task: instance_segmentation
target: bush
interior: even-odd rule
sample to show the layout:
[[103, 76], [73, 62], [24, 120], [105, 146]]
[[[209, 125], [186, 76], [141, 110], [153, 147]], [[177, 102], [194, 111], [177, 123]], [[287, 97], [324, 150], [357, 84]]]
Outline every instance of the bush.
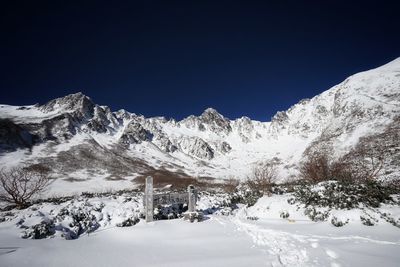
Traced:
[[280, 218], [285, 219], [289, 218], [289, 216], [290, 216], [288, 211], [281, 211], [280, 214]]
[[90, 234], [101, 226], [98, 222], [98, 218], [91, 212], [101, 211], [102, 206], [98, 207], [99, 208], [93, 207], [87, 203], [85, 203], [83, 207], [68, 207], [70, 208], [65, 207], [60, 210], [56, 217], [56, 222], [61, 222], [66, 219], [68, 220], [72, 219], [69, 223], [68, 228], [59, 225], [57, 230], [62, 230], [64, 239], [74, 239], [78, 238], [81, 234], [85, 233]]
[[361, 223], [364, 225], [369, 226], [374, 226], [376, 222], [376, 221], [371, 218], [363, 216], [360, 216]]
[[188, 208], [187, 205], [181, 204], [172, 204], [170, 205], [159, 205], [156, 209], [155, 207], [154, 215], [154, 219], [157, 220], [161, 220], [174, 219], [182, 217], [182, 213], [186, 212]]
[[324, 221], [328, 218], [329, 214], [329, 211], [322, 212], [315, 209], [315, 207], [309, 207], [305, 209], [304, 214], [309, 217], [312, 221], [316, 222], [320, 221]]
[[328, 150], [321, 148], [318, 150], [307, 149], [305, 153], [306, 159], [300, 164], [300, 178], [310, 183], [315, 184], [323, 181], [334, 180], [350, 183], [357, 182], [366, 182], [376, 180], [383, 169], [387, 160], [392, 157], [400, 143], [398, 136], [398, 123], [396, 122], [396, 127], [387, 129], [382, 133], [369, 136], [361, 137], [358, 143], [349, 152], [338, 159], [329, 158]]
[[330, 180], [331, 176], [330, 165], [328, 156], [324, 153], [319, 153], [321, 154], [309, 155], [308, 158], [300, 165], [300, 177], [304, 180], [314, 184], [324, 181]]
[[390, 213], [386, 213], [386, 212], [383, 213], [379, 211], [378, 212], [380, 215], [380, 217], [389, 223], [396, 227], [400, 228], [400, 218], [399, 218], [396, 220], [394, 219]]
[[252, 172], [250, 176], [248, 176], [244, 184], [247, 188], [254, 192], [259, 192], [263, 194], [271, 194], [273, 186], [275, 183], [277, 178], [277, 174], [275, 165], [271, 163], [266, 162], [261, 164], [254, 167]]
[[305, 204], [306, 207], [311, 206], [335, 208], [336, 209], [348, 209], [357, 208], [363, 205], [376, 208], [383, 202], [392, 201], [390, 188], [386, 187], [377, 181], [371, 181], [361, 184], [351, 184], [335, 181], [330, 181], [328, 182], [322, 182], [317, 185], [305, 185], [307, 184], [300, 185], [294, 193], [294, 197], [296, 201]]
[[231, 205], [235, 206], [237, 204], [244, 204], [248, 206], [249, 207], [254, 205], [258, 200], [258, 199], [262, 197], [264, 195], [259, 191], [250, 191], [246, 190], [244, 191], [240, 191], [239, 193], [232, 195], [231, 200], [230, 198]]
[[27, 207], [32, 199], [34, 197], [43, 191], [48, 186], [49, 182], [48, 174], [49, 170], [41, 166], [34, 165], [36, 166], [10, 168], [9, 170], [2, 169], [0, 172], [0, 200], [15, 204], [19, 209]]
[[140, 221], [138, 217], [134, 217], [132, 218], [128, 218], [120, 223], [116, 224], [117, 227], [128, 227], [136, 225]]
[[338, 217], [333, 216], [331, 220], [332, 225], [334, 225], [336, 227], [341, 227], [347, 224], [348, 224], [349, 220], [347, 219], [346, 221], [342, 221], [337, 218]]
[[29, 238], [34, 239], [41, 239], [49, 237], [54, 235], [55, 233], [55, 227], [53, 222], [51, 221], [45, 222], [47, 221], [44, 221], [31, 227], [23, 231], [21, 237], [25, 239]]
[[229, 177], [228, 179], [224, 181], [223, 187], [224, 191], [228, 193], [232, 193], [236, 192], [239, 185], [239, 181], [233, 177]]

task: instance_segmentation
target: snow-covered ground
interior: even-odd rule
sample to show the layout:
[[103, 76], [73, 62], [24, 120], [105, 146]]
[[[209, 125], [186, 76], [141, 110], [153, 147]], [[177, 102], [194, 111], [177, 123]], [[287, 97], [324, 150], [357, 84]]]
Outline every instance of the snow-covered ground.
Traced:
[[389, 225], [377, 227], [354, 226], [338, 229], [325, 223], [301, 223], [277, 222], [273, 220], [264, 220], [257, 222], [218, 215], [211, 215], [205, 222], [191, 224], [180, 219], [165, 221], [158, 221], [147, 224], [142, 221], [138, 225], [127, 228], [109, 228], [83, 236], [76, 240], [70, 241], [56, 238], [37, 240], [25, 240], [20, 238], [16, 229], [5, 225], [0, 227], [0, 266], [125, 266], [318, 266], [378, 266], [397, 266], [400, 261], [400, 231]]
[[[132, 227], [116, 227], [117, 224], [139, 212], [140, 206], [140, 197], [129, 200], [126, 196], [96, 197], [88, 199], [79, 198], [59, 204], [39, 204], [32, 209], [28, 209], [20, 212], [14, 211], [15, 217], [0, 223], [0, 266], [59, 266], [238, 266], [399, 266], [400, 258], [400, 229], [383, 220], [378, 220], [375, 226], [366, 226], [354, 218], [358, 211], [348, 211], [349, 223], [342, 227], [335, 227], [329, 221], [313, 222], [295, 205], [287, 204], [288, 195], [261, 198], [253, 207], [240, 206], [229, 215], [218, 212], [208, 215], [203, 222], [190, 223], [181, 219], [158, 221], [147, 223], [142, 220]], [[19, 235], [25, 230], [15, 225], [23, 219], [25, 224], [43, 217], [51, 218], [51, 214], [59, 214], [63, 208], [85, 211], [85, 207], [92, 207], [96, 211], [100, 205], [103, 209], [95, 215], [99, 223], [99, 228], [89, 234], [85, 233], [75, 240], [67, 240], [61, 236], [59, 227], [54, 237], [39, 240], [23, 239]], [[197, 207], [204, 210], [213, 207], [218, 207], [223, 201], [224, 196], [203, 195]], [[398, 206], [383, 206], [382, 210], [389, 212], [397, 219], [400, 213]], [[290, 213], [288, 218], [280, 218], [282, 211]], [[66, 216], [64, 221], [58, 221], [63, 226], [68, 220]]]

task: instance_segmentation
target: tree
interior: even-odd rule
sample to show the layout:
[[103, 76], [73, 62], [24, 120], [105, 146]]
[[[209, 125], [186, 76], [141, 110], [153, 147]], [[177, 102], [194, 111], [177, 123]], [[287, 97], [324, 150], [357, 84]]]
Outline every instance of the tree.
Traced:
[[270, 194], [271, 192], [272, 187], [275, 183], [277, 178], [277, 173], [275, 165], [267, 162], [261, 164], [254, 167], [250, 176], [248, 176], [245, 182], [245, 185], [250, 189], [254, 191], [260, 192], [264, 194]]
[[8, 170], [4, 169], [0, 170], [0, 200], [15, 204], [18, 208], [22, 208], [27, 207], [31, 199], [38, 194], [44, 191], [49, 183], [48, 173], [48, 169], [41, 166], [40, 167], [36, 166], [24, 167], [17, 167], [9, 169]]

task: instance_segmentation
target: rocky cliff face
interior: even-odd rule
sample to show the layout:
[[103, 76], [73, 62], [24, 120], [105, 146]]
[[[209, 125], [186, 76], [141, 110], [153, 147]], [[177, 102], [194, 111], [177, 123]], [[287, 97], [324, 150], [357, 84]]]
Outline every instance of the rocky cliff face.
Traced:
[[[192, 115], [182, 121], [168, 120], [162, 117], [148, 118], [122, 110], [113, 113], [107, 106], [96, 105], [88, 96], [78, 93], [52, 100], [43, 105], [26, 106], [22, 107], [0, 105], [0, 165], [5, 166], [22, 163], [28, 164], [41, 162], [52, 165], [55, 173], [61, 180], [73, 177], [107, 180], [125, 180], [152, 169], [161, 169], [193, 176], [208, 176], [218, 178], [224, 178], [230, 176], [245, 177], [257, 162], [274, 159], [278, 164], [282, 180], [297, 174], [297, 165], [301, 159], [305, 150], [319, 149], [323, 146], [336, 156], [341, 155], [356, 145], [360, 137], [382, 133], [397, 123], [400, 115], [400, 58], [379, 68], [353, 75], [341, 83], [313, 98], [302, 100], [286, 111], [277, 112], [270, 122], [254, 121], [246, 117], [231, 120], [218, 113], [215, 109], [208, 108], [199, 116]], [[391, 173], [399, 172], [395, 167], [391, 167]]]

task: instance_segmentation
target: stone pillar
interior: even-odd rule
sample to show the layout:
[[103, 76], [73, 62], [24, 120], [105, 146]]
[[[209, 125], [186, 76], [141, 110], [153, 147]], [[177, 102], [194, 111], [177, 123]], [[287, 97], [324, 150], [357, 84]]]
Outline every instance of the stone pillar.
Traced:
[[147, 178], [146, 176], [145, 187], [145, 201], [144, 206], [145, 204], [145, 212], [146, 222], [152, 222], [153, 220], [154, 211], [153, 204], [153, 177], [149, 176]]
[[195, 212], [196, 210], [196, 203], [197, 197], [196, 192], [193, 185], [189, 185], [188, 188], [188, 201], [189, 199], [188, 208], [188, 212]]

